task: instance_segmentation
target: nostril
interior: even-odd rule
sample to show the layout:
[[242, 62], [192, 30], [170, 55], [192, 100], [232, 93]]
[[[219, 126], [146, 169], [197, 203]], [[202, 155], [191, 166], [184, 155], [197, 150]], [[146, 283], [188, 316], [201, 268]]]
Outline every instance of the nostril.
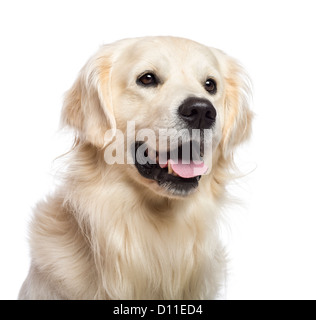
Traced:
[[194, 108], [195, 109], [192, 109], [189, 116], [191, 117], [195, 117], [198, 113], [198, 110]]
[[180, 112], [182, 116], [191, 118], [195, 118], [198, 114], [198, 110], [196, 108], [192, 108], [191, 107], [187, 108], [182, 108]]
[[216, 112], [215, 108], [209, 108], [206, 113], [206, 115], [205, 113], [206, 118], [210, 119], [215, 120], [216, 116]]

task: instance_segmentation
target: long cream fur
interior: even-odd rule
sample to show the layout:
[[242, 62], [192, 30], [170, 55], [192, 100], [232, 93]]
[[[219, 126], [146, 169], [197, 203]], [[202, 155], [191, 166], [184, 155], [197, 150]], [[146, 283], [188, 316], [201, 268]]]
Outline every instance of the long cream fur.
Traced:
[[[30, 227], [31, 266], [29, 274], [20, 291], [19, 299], [215, 299], [223, 282], [226, 268], [225, 253], [219, 238], [219, 222], [222, 206], [225, 202], [225, 187], [232, 177], [233, 155], [234, 148], [249, 137], [252, 114], [248, 106], [249, 89], [247, 79], [241, 67], [234, 60], [218, 50], [205, 47], [190, 40], [168, 37], [155, 37], [124, 40], [101, 48], [86, 64], [75, 83], [66, 95], [62, 115], [62, 123], [75, 131], [75, 144], [66, 159], [65, 173], [61, 185], [55, 193], [37, 204]], [[186, 78], [169, 80], [170, 92], [155, 98], [135, 91], [128, 74], [139, 70], [132, 70], [145, 50], [149, 61], [161, 61], [158, 54], [159, 49], [183, 57], [183, 61], [195, 63], [194, 53], [190, 57], [190, 49], [210, 57], [210, 63], [221, 79], [218, 100], [214, 101], [221, 121], [220, 133], [221, 139], [212, 154], [212, 171], [200, 181], [198, 191], [185, 197], [173, 197], [161, 191], [154, 183], [140, 176], [132, 165], [106, 164], [104, 160], [104, 149], [118, 129], [126, 131], [126, 119], [136, 120], [136, 128], [166, 126], [167, 119], [160, 117], [188, 93], [196, 92], [199, 96], [208, 97], [203, 88], [189, 78], [193, 73], [191, 64], [182, 64], [182, 75], [189, 69]], [[163, 59], [173, 66], [177, 63], [172, 56], [166, 53]], [[112, 137], [105, 136], [107, 129], [112, 129]], [[183, 92], [183, 96], [177, 97], [177, 92]], [[162, 62], [157, 68], [165, 68]], [[175, 71], [181, 67], [175, 66]]]

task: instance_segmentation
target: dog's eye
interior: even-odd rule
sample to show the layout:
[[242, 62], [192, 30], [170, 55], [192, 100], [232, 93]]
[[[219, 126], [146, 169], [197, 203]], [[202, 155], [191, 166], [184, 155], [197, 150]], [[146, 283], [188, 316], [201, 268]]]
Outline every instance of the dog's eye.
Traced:
[[148, 73], [141, 75], [137, 80], [137, 84], [144, 86], [157, 86], [158, 84], [158, 80], [156, 76], [152, 73]]
[[216, 83], [214, 79], [208, 78], [210, 79], [207, 79], [204, 86], [205, 86], [205, 88], [209, 93], [214, 94], [216, 93], [217, 88]]

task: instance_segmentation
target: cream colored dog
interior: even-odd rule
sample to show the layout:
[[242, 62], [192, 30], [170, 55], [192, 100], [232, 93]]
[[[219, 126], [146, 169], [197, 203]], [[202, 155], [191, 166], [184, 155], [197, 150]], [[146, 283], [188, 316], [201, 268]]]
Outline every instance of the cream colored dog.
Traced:
[[[62, 184], [55, 193], [37, 205], [30, 228], [31, 268], [20, 292], [19, 299], [207, 299], [216, 297], [225, 275], [225, 253], [219, 239], [218, 224], [225, 197], [225, 186], [232, 177], [234, 148], [249, 136], [252, 116], [247, 100], [249, 92], [248, 80], [239, 64], [221, 51], [186, 39], [170, 37], [148, 37], [123, 40], [103, 47], [87, 62], [73, 86], [66, 94], [62, 115], [62, 123], [75, 131], [75, 143], [67, 158], [67, 164]], [[170, 142], [163, 146], [160, 142], [161, 137], [181, 141], [175, 157]], [[198, 161], [193, 156], [196, 130], [199, 134]], [[186, 145], [192, 149], [186, 163], [180, 155]], [[134, 139], [127, 135], [132, 127]], [[109, 161], [117, 159], [119, 154], [122, 161]]]

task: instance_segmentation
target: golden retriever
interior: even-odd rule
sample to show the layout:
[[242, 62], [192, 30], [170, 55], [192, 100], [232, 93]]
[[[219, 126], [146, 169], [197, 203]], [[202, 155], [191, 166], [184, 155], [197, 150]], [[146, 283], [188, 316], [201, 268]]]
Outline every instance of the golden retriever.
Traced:
[[[66, 169], [58, 190], [36, 206], [30, 228], [31, 268], [19, 294], [19, 299], [212, 299], [217, 297], [225, 276], [226, 265], [225, 252], [219, 237], [219, 224], [222, 206], [225, 202], [225, 187], [232, 178], [234, 148], [248, 138], [251, 130], [252, 113], [249, 108], [249, 80], [240, 64], [221, 51], [187, 39], [172, 37], [146, 37], [122, 40], [102, 47], [84, 66], [73, 86], [66, 94], [62, 112], [62, 125], [74, 129], [74, 144], [66, 159]], [[187, 158], [181, 156], [185, 150], [190, 149]], [[177, 141], [177, 148], [173, 148], [171, 141]]]

